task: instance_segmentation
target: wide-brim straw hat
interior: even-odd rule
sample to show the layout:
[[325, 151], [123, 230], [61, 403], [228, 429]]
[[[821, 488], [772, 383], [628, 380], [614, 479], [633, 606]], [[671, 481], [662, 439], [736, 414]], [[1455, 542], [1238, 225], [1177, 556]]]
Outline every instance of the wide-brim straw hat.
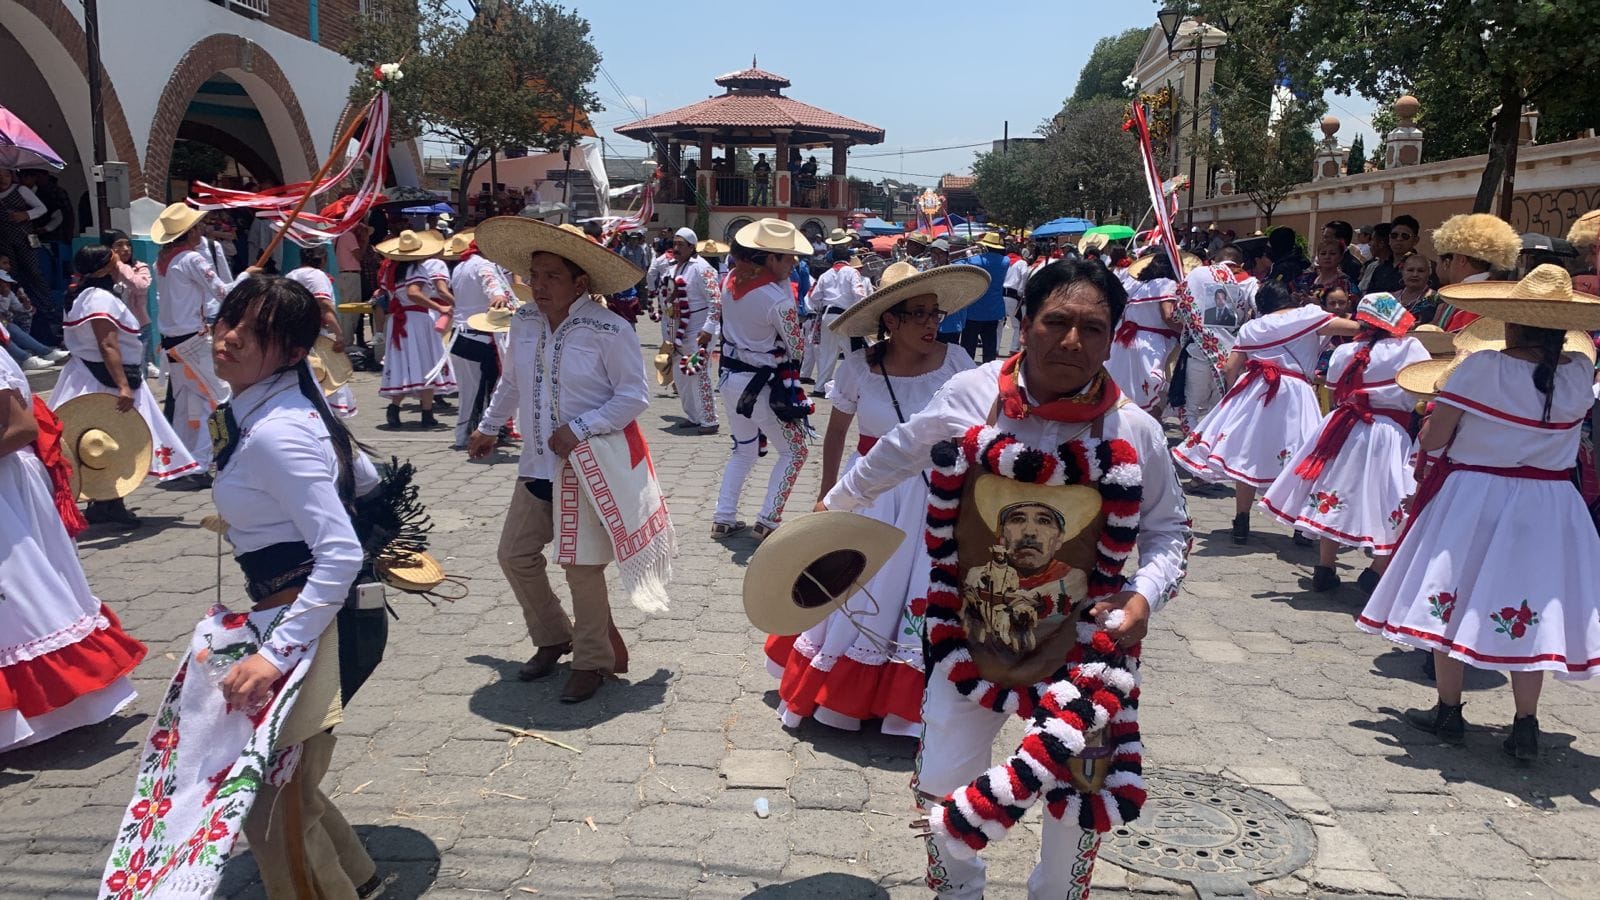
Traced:
[[877, 335], [881, 315], [897, 304], [911, 298], [927, 294], [935, 294], [940, 309], [948, 314], [961, 310], [983, 296], [990, 286], [990, 276], [983, 268], [970, 265], [942, 266], [922, 273], [907, 262], [897, 262], [884, 269], [878, 290], [851, 306], [828, 326], [836, 334], [852, 337], [865, 337]]
[[[748, 562], [743, 591], [744, 608], [750, 623], [769, 635], [796, 635], [821, 622], [874, 577], [908, 537], [902, 530], [884, 522], [845, 511], [826, 511], [806, 515], [786, 524], [763, 542]], [[878, 604], [903, 604], [904, 597], [877, 597]]]
[[467, 319], [467, 326], [480, 332], [499, 333], [509, 332], [514, 315], [514, 311], [508, 308], [492, 309], [471, 315]]
[[524, 279], [530, 278], [531, 258], [536, 253], [547, 252], [574, 263], [588, 275], [590, 292], [600, 294], [614, 294], [635, 286], [644, 276], [644, 272], [624, 258], [589, 239], [580, 229], [575, 233], [547, 223], [519, 216], [500, 216], [479, 223], [476, 233], [476, 242], [482, 255]]
[[695, 245], [696, 252], [702, 256], [723, 256], [728, 254], [730, 250], [729, 245], [710, 239], [701, 241]]
[[1453, 355], [1455, 334], [1445, 331], [1436, 325], [1424, 324], [1417, 327], [1406, 335], [1418, 340], [1431, 356], [1438, 357], [1448, 357]]
[[1085, 253], [1091, 249], [1103, 249], [1110, 241], [1109, 235], [1103, 233], [1086, 234], [1081, 237], [1078, 243], [1078, 248], [1080, 253]]
[[372, 248], [379, 254], [391, 260], [403, 262], [418, 261], [442, 255], [445, 245], [445, 239], [435, 231], [413, 231], [408, 229], [402, 231], [395, 237], [378, 243]]
[[[1436, 357], [1403, 367], [1396, 375], [1395, 383], [1403, 389], [1419, 396], [1430, 397], [1442, 390], [1449, 378], [1469, 354], [1480, 351], [1497, 351], [1505, 349], [1504, 322], [1489, 318], [1479, 318], [1459, 333], [1448, 335], [1452, 338], [1451, 348], [1440, 354], [1429, 348]], [[1596, 349], [1593, 341], [1584, 331], [1568, 331], [1563, 347], [1563, 352], [1579, 353], [1594, 363], [1596, 357]]]
[[62, 424], [61, 447], [72, 467], [72, 482], [80, 500], [115, 500], [130, 495], [149, 473], [152, 457], [152, 436], [148, 425], [137, 410], [121, 411], [116, 409], [117, 395], [97, 392], [78, 396], [64, 403], [54, 411]]
[[1005, 249], [1004, 242], [996, 232], [986, 232], [974, 242], [976, 246], [982, 247], [986, 249], [1002, 251]]
[[1574, 222], [1567, 235], [1567, 240], [1577, 248], [1581, 250], [1591, 250], [1600, 240], [1600, 208], [1586, 213]]
[[1523, 326], [1563, 330], [1600, 331], [1600, 297], [1575, 291], [1570, 274], [1559, 266], [1547, 263], [1536, 267], [1518, 282], [1478, 282], [1447, 285], [1440, 290], [1440, 296], [1455, 307], [1490, 318]]
[[1006, 510], [1021, 505], [1042, 505], [1055, 511], [1063, 520], [1063, 540], [1076, 536], [1100, 514], [1103, 499], [1097, 489], [1082, 485], [1042, 485], [1022, 482], [997, 475], [985, 474], [979, 476], [973, 489], [974, 504], [981, 519], [991, 532], [998, 531], [1001, 518]]
[[167, 206], [152, 224], [149, 235], [152, 242], [159, 245], [165, 245], [181, 237], [193, 228], [206, 216], [207, 212], [193, 208], [183, 201]]
[[452, 235], [446, 242], [441, 257], [449, 261], [457, 261], [470, 247], [475, 238], [475, 229], [466, 229]]
[[[1158, 254], [1166, 252], [1158, 249], [1155, 253], [1151, 253], [1132, 262], [1126, 270], [1129, 277], [1137, 278]], [[1205, 264], [1198, 257], [1185, 251], [1180, 255], [1185, 274], [1186, 273]]]
[[387, 584], [399, 590], [416, 593], [427, 593], [445, 580], [445, 571], [436, 558], [424, 551], [402, 551], [384, 550], [375, 561], [375, 567], [380, 578]]
[[[769, 217], [756, 220], [740, 229], [734, 236], [735, 243], [755, 251], [808, 257], [814, 251], [810, 242], [793, 224], [783, 220]], [[828, 244], [833, 245], [831, 238]]]
[[1514, 269], [1522, 249], [1521, 237], [1514, 227], [1498, 217], [1485, 213], [1458, 214], [1445, 220], [1431, 235], [1433, 245], [1440, 254], [1463, 255], [1488, 262], [1495, 268], [1505, 270]]
[[833, 228], [825, 239], [825, 244], [831, 247], [849, 245], [855, 241], [844, 228]]
[[346, 353], [334, 349], [334, 340], [326, 335], [320, 335], [308, 354], [308, 362], [312, 365], [312, 370], [325, 394], [330, 394], [347, 384], [353, 375], [353, 367]]

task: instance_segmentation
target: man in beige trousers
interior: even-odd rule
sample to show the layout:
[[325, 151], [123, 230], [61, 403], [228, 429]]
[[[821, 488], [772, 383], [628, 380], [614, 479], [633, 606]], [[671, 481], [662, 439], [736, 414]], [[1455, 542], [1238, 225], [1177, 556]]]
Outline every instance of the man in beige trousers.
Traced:
[[473, 459], [491, 454], [507, 417], [513, 412], [525, 438], [516, 483], [498, 549], [499, 563], [522, 610], [536, 651], [518, 674], [529, 682], [552, 674], [561, 656], [572, 654], [572, 672], [560, 698], [573, 704], [591, 698], [608, 676], [626, 671], [626, 649], [612, 623], [603, 565], [564, 565], [573, 603], [573, 617], [569, 619], [550, 585], [545, 549], [556, 537], [551, 493], [567, 456], [579, 442], [596, 435], [622, 431], [649, 407], [649, 395], [637, 337], [631, 325], [591, 297], [625, 290], [644, 276], [642, 270], [582, 235], [527, 218], [501, 217], [481, 224], [476, 235], [481, 254], [527, 281], [533, 298], [513, 315], [502, 376], [467, 450]]

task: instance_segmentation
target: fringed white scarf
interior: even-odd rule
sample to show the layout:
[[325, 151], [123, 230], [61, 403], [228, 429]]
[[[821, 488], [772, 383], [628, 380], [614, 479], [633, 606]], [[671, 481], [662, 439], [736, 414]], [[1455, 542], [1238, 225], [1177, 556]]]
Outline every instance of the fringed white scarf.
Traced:
[[646, 613], [660, 613], [668, 608], [667, 586], [672, 575], [672, 560], [677, 554], [675, 535], [666, 502], [655, 475], [648, 447], [636, 423], [630, 423], [623, 431], [593, 436], [577, 445], [561, 469], [556, 498], [557, 563], [563, 565], [597, 565], [616, 560], [623, 585], [635, 607]]

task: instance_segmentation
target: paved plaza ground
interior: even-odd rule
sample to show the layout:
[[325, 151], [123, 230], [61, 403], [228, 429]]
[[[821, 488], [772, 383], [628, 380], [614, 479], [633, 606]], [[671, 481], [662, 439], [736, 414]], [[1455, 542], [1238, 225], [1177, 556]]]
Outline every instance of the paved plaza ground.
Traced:
[[[632, 651], [632, 672], [585, 705], [557, 703], [565, 674], [527, 685], [513, 675], [531, 652], [520, 614], [495, 563], [495, 547], [515, 472], [514, 456], [478, 464], [449, 449], [449, 432], [384, 431], [374, 375], [356, 379], [362, 410], [353, 427], [365, 442], [416, 463], [434, 522], [433, 549], [451, 572], [469, 577], [470, 597], [437, 606], [400, 594], [386, 659], [347, 713], [326, 787], [395, 882], [390, 896], [455, 898], [604, 897], [921, 898], [922, 846], [908, 832], [913, 741], [815, 726], [782, 730], [760, 640], [741, 612], [742, 578], [754, 541], [711, 542], [708, 523], [728, 450], [728, 438], [668, 433], [680, 410], [662, 394], [641, 420], [678, 527], [680, 546], [670, 612], [648, 618], [614, 598], [617, 619]], [[1257, 515], [1257, 539], [1243, 548], [1228, 541], [1232, 496], [1190, 496], [1196, 548], [1183, 594], [1157, 618], [1145, 648], [1144, 732], [1147, 773], [1217, 773], [1271, 793], [1310, 822], [1316, 849], [1295, 874], [1255, 885], [1260, 896], [1595, 897], [1600, 886], [1600, 696], [1585, 687], [1549, 682], [1541, 716], [1547, 744], [1538, 765], [1518, 769], [1499, 750], [1512, 705], [1503, 676], [1471, 674], [1466, 747], [1445, 748], [1397, 720], [1396, 710], [1433, 703], [1415, 655], [1356, 631], [1351, 621], [1362, 600], [1353, 586], [1325, 596], [1307, 590], [1314, 553]], [[135, 675], [141, 697], [121, 717], [0, 758], [0, 897], [91, 897], [130, 791], [136, 750], [194, 624], [214, 598], [217, 540], [199, 524], [211, 508], [209, 493], [172, 493], [146, 483], [131, 500], [148, 524], [127, 536], [92, 530], [81, 542], [89, 582], [151, 652]], [[990, 898], [1022, 898], [1036, 840], [1019, 832], [991, 849]], [[1096, 897], [1193, 896], [1191, 887], [1101, 863]], [[229, 864], [223, 896], [262, 895], [247, 852]], [[789, 507], [802, 515], [815, 498], [820, 441]], [[742, 516], [753, 520], [771, 458], [754, 472]], [[224, 561], [222, 597], [242, 597], [238, 568]], [[581, 752], [509, 733], [506, 729], [532, 729]], [[1016, 722], [996, 743], [1002, 755], [1016, 745]], [[770, 802], [770, 818], [753, 814], [756, 798]]]

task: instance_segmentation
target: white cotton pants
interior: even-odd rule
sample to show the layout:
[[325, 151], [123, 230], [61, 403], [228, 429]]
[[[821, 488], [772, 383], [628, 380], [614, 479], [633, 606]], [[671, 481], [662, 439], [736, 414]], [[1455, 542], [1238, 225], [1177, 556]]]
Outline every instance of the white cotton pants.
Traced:
[[1021, 343], [1021, 329], [1020, 322], [1017, 316], [1020, 303], [1019, 299], [1014, 297], [1006, 297], [1004, 302], [1006, 306], [1006, 317], [1002, 325], [1002, 333], [1007, 327], [1012, 331], [1007, 355], [1014, 355], [1020, 351]]
[[740, 396], [753, 377], [752, 373], [723, 372], [719, 386], [724, 408], [724, 421], [734, 444], [733, 451], [725, 471], [713, 519], [713, 523], [732, 524], [738, 520], [738, 509], [745, 483], [758, 458], [758, 440], [764, 432], [776, 449], [776, 459], [758, 521], [769, 527], [777, 527], [781, 521], [785, 505], [808, 454], [805, 432], [802, 422], [782, 423], [770, 407], [766, 388], [757, 399], [749, 417], [740, 415], [735, 411]]
[[[919, 748], [913, 786], [923, 807], [938, 801], [928, 799], [926, 795], [941, 799], [982, 775], [991, 766], [991, 748], [1009, 714], [988, 710], [960, 695], [943, 672], [932, 672], [923, 703], [923, 731]], [[1029, 900], [1082, 900], [1088, 896], [1088, 886], [1100, 840], [1098, 834], [1044, 813], [1039, 855], [1028, 881]], [[936, 836], [927, 839], [928, 858], [927, 885], [938, 897], [956, 900], [982, 900], [986, 884], [986, 865], [981, 857], [963, 858], [953, 853], [945, 839]], [[1029, 831], [1020, 823], [1012, 828], [1007, 840], [1023, 840]]]
[[173, 396], [173, 428], [199, 466], [198, 472], [208, 472], [212, 459], [212, 445], [207, 421], [215, 408], [199, 385], [184, 374], [183, 365], [169, 362], [169, 375]]
[[1203, 416], [1217, 405], [1221, 401], [1222, 391], [1215, 376], [1215, 370], [1202, 358], [1197, 358], [1191, 355], [1186, 361], [1185, 372], [1185, 428], [1192, 431]]
[[813, 378], [818, 368], [818, 361], [820, 354], [818, 343], [819, 317], [812, 316], [802, 320], [802, 365], [800, 374], [802, 378]]
[[[454, 444], [465, 445], [476, 425], [473, 415], [474, 403], [483, 381], [483, 371], [480, 363], [457, 355], [453, 351], [450, 355], [450, 369], [457, 383], [459, 404], [458, 419], [454, 434]], [[470, 337], [452, 336], [452, 346], [456, 340], [474, 340]], [[486, 395], [483, 403], [486, 410], [489, 399]], [[490, 343], [483, 341], [486, 346]]]
[[835, 370], [839, 362], [841, 354], [849, 349], [849, 338], [832, 331], [829, 326], [838, 318], [838, 314], [822, 315], [820, 324], [819, 349], [815, 387], [817, 391], [825, 390], [827, 385], [833, 378]]

